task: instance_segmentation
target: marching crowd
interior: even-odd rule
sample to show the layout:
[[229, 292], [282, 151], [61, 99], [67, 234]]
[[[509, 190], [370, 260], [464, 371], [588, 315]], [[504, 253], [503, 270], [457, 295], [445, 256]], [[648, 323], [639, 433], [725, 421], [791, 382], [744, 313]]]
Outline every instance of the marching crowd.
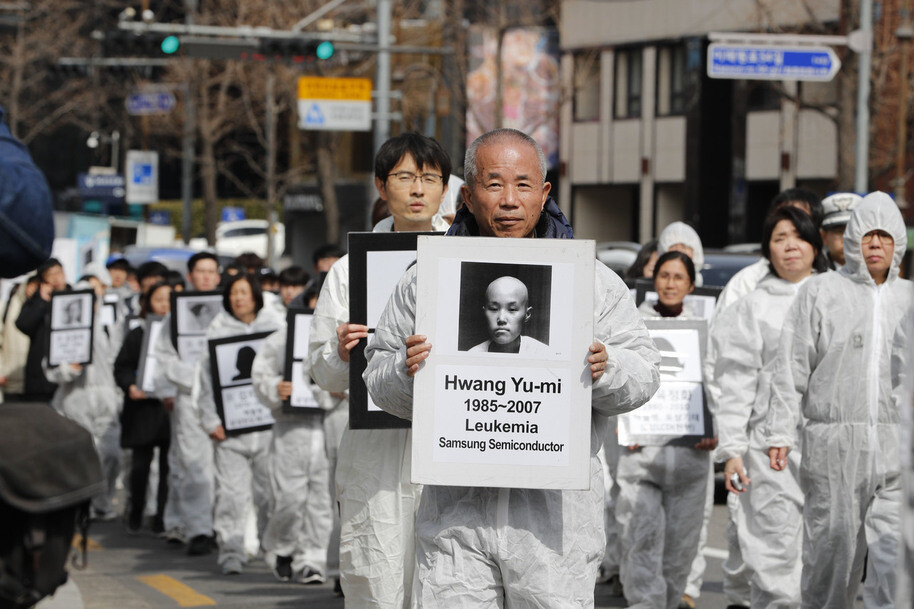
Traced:
[[[92, 288], [98, 296], [91, 364], [47, 365], [50, 295], [69, 289], [61, 262], [51, 259], [15, 288], [3, 309], [0, 384], [8, 398], [46, 402], [92, 431], [110, 490], [92, 502], [96, 518], [116, 518], [112, 498], [123, 471], [129, 498], [121, 516], [128, 533], [147, 527], [196, 556], [216, 551], [223, 574], [240, 574], [250, 558], [249, 522], [257, 532], [255, 548], [282, 582], [323, 583], [336, 562], [347, 607], [592, 607], [595, 584], [611, 584], [635, 608], [694, 607], [701, 591], [706, 534], [714, 495], [714, 462], [722, 464], [728, 496], [728, 557], [724, 564], [724, 592], [731, 607], [852, 607], [862, 579], [865, 607], [911, 606], [911, 361], [908, 335], [914, 327], [914, 287], [899, 275], [908, 236], [895, 202], [883, 193], [831, 195], [823, 201], [811, 192], [793, 188], [775, 198], [762, 227], [762, 259], [739, 272], [722, 291], [712, 316], [693, 311], [689, 296], [702, 283], [703, 247], [695, 230], [678, 221], [642, 249], [626, 278], [651, 280], [658, 298], [636, 306], [623, 280], [598, 263], [595, 274], [594, 340], [585, 353], [592, 384], [591, 489], [583, 491], [425, 486], [410, 483], [411, 433], [408, 429], [349, 429], [349, 353], [367, 340], [365, 382], [376, 405], [409, 420], [414, 406], [412, 383], [433, 348], [416, 324], [416, 271], [410, 268], [398, 284], [374, 332], [350, 321], [349, 257], [329, 247], [315, 253], [313, 279], [299, 266], [274, 274], [255, 256], [242, 256], [231, 269], [220, 269], [217, 256], [202, 251], [189, 258], [186, 276], [150, 261], [133, 270], [123, 258], [87, 270], [75, 288]], [[536, 142], [516, 130], [498, 130], [481, 136], [467, 151], [463, 186], [451, 180], [451, 160], [437, 141], [413, 133], [392, 138], [376, 153], [375, 186], [389, 213], [373, 231], [439, 231], [458, 236], [573, 238], [571, 226], [549, 193], [543, 154]], [[222, 292], [222, 308], [207, 326], [207, 340], [272, 331], [249, 364], [254, 393], [276, 418], [271, 429], [228, 435], [216, 405], [209, 356], [184, 362], [167, 330], [160, 333], [151, 351], [156, 361], [155, 392], [143, 391], [137, 381], [147, 325], [127, 320], [171, 315], [171, 291]], [[618, 445], [616, 417], [646, 404], [659, 388], [661, 357], [642, 320], [711, 318], [702, 373], [715, 433], [693, 445]], [[313, 308], [304, 379], [322, 412], [287, 414], [281, 407], [293, 390], [285, 374], [287, 308]], [[105, 295], [118, 294], [116, 324], [100, 321]], [[455, 214], [439, 206], [459, 188], [462, 204]]]

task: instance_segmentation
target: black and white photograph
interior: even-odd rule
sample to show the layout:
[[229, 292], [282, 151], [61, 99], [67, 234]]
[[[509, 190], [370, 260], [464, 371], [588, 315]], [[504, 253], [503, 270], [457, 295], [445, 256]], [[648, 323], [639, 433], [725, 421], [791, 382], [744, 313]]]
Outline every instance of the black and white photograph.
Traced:
[[223, 309], [221, 292], [196, 293], [184, 294], [177, 292], [172, 292], [173, 304], [172, 310], [176, 320], [178, 335], [197, 334], [204, 334], [213, 318]]
[[463, 351], [514, 354], [531, 357], [548, 357], [555, 354], [549, 348], [551, 308], [551, 266], [542, 265], [463, 262], [461, 270], [460, 311], [459, 324], [458, 350]]
[[93, 290], [76, 291], [53, 294], [51, 302], [51, 330], [57, 330], [83, 328], [91, 326], [94, 310], [94, 300], [95, 296]]
[[48, 337], [48, 365], [53, 366], [64, 364], [89, 364], [92, 360], [92, 344], [93, 340], [95, 295], [92, 289], [87, 290], [53, 293], [51, 299], [51, 327]]
[[269, 332], [210, 340], [208, 343], [214, 393], [217, 410], [227, 434], [234, 435], [270, 428], [275, 422], [269, 409], [259, 401], [253, 391], [251, 371], [256, 354]]
[[287, 315], [287, 335], [284, 374], [284, 380], [292, 382], [292, 392], [290, 398], [283, 403], [283, 412], [290, 413], [313, 413], [322, 411], [304, 375], [304, 361], [308, 356], [308, 345], [310, 337], [310, 327], [313, 309], [298, 308], [288, 310]]
[[188, 364], [194, 364], [206, 350], [206, 342], [205, 335], [210, 322], [223, 308], [223, 295], [220, 291], [186, 293], [171, 291], [171, 335], [173, 343], [182, 361]]
[[146, 330], [140, 352], [140, 357], [137, 375], [137, 386], [149, 396], [161, 398], [174, 397], [176, 391], [172, 383], [164, 383], [164, 387], [160, 391], [155, 384], [157, 361], [154, 354], [156, 342], [165, 325], [164, 317], [149, 314], [146, 318]]
[[415, 333], [426, 335], [432, 348], [414, 378], [412, 477], [413, 483], [524, 488], [585, 489], [589, 483], [590, 394], [593, 382], [584, 360], [593, 341], [595, 245], [593, 241], [542, 240], [445, 237], [419, 237]]
[[[417, 262], [416, 248], [417, 238], [422, 235], [438, 235], [442, 233], [405, 233], [370, 232], [372, 233], [349, 233], [350, 309], [350, 322], [366, 325], [372, 333], [392, 293], [403, 274]], [[361, 341], [350, 353], [350, 425], [352, 429], [409, 428], [411, 422], [386, 413], [373, 403], [361, 378], [367, 364], [364, 355], [365, 341]]]
[[703, 319], [682, 320], [672, 318], [668, 319], [646, 319], [645, 324], [661, 356], [661, 361], [659, 366], [661, 386], [652, 399], [638, 410], [618, 416], [618, 442], [620, 446], [642, 445], [647, 446], [677, 445], [692, 446], [703, 438], [713, 437], [713, 427], [704, 392], [702, 367], [707, 341], [707, 321]]

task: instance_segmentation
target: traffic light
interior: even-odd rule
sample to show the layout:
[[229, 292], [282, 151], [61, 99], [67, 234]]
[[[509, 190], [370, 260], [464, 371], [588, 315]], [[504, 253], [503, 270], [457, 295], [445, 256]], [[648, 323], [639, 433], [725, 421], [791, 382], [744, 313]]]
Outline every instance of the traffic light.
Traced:
[[105, 57], [157, 57], [176, 54], [180, 48], [180, 39], [176, 36], [153, 32], [137, 32], [121, 30], [113, 30], [105, 32], [102, 44], [102, 51]]
[[259, 53], [260, 59], [266, 61], [281, 61], [296, 64], [313, 63], [317, 60], [328, 60], [333, 56], [335, 48], [332, 42], [327, 41], [304, 40], [285, 38], [265, 38], [260, 41]]

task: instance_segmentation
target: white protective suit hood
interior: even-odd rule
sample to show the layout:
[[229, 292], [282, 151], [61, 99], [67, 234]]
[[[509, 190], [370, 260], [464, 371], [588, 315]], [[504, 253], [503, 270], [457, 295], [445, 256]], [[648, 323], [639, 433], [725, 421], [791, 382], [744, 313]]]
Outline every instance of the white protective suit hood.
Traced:
[[846, 264], [840, 272], [846, 273], [858, 281], [867, 282], [872, 281], [863, 259], [861, 238], [867, 233], [874, 230], [881, 230], [890, 234], [894, 240], [894, 251], [892, 264], [889, 270], [887, 281], [891, 281], [898, 277], [901, 262], [906, 249], [907, 237], [905, 224], [896, 204], [888, 195], [880, 191], [876, 191], [867, 195], [854, 210], [844, 233], [844, 247]]
[[658, 239], [658, 252], [660, 256], [669, 251], [674, 244], [680, 243], [689, 247], [693, 250], [692, 260], [697, 271], [700, 271], [704, 263], [703, 247], [699, 236], [695, 230], [687, 224], [678, 221], [670, 224], [663, 230]]

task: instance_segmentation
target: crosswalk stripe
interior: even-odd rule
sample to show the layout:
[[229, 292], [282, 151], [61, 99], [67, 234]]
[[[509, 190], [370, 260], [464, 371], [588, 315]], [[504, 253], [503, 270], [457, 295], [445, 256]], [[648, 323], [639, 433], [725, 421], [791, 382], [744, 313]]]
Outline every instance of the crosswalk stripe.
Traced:
[[143, 576], [136, 578], [140, 581], [176, 601], [180, 607], [189, 607], [212, 606], [217, 605], [214, 600], [197, 592], [188, 586], [166, 575], [158, 574], [156, 575]]

